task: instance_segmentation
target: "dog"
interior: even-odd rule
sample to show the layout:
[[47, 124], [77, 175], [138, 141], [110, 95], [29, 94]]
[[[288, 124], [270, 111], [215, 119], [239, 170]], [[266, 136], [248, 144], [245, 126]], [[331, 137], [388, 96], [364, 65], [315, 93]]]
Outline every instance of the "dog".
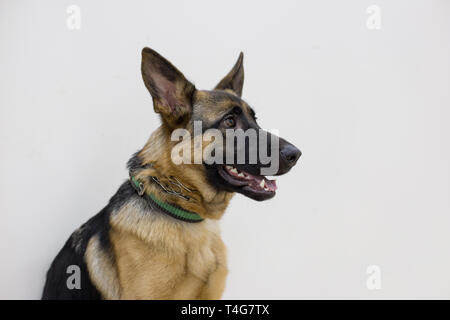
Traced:
[[[276, 183], [259, 173], [270, 165], [259, 156], [256, 161], [237, 162], [235, 158], [241, 153], [249, 155], [251, 148], [258, 150], [271, 148], [277, 141], [277, 150], [271, 152], [278, 160], [278, 169], [270, 175], [281, 175], [287, 173], [296, 163], [302, 153], [294, 145], [263, 130], [258, 126], [254, 110], [241, 98], [244, 80], [243, 57], [242, 51], [232, 70], [221, 80], [213, 90], [199, 90], [176, 68], [166, 59], [150, 48], [143, 48], [142, 53], [141, 72], [145, 85], [152, 97], [154, 110], [161, 117], [161, 126], [153, 132], [144, 147], [133, 155], [128, 164], [130, 178], [121, 185], [106, 207], [84, 224], [72, 234], [54, 260], [47, 273], [42, 299], [220, 299], [224, 290], [228, 270], [225, 245], [221, 239], [218, 222], [236, 192], [258, 201], [269, 199], [275, 195]], [[179, 142], [172, 139], [173, 133], [178, 130], [194, 134], [194, 123], [202, 123], [202, 134], [208, 129], [214, 129], [225, 137], [225, 132], [252, 129], [266, 133], [266, 140], [258, 137], [252, 146], [234, 150], [232, 154], [232, 164], [199, 162], [175, 164], [173, 160], [173, 150]], [[232, 144], [221, 144], [210, 154], [215, 155], [236, 144], [234, 138]], [[201, 140], [200, 145], [206, 148], [214, 142]]]

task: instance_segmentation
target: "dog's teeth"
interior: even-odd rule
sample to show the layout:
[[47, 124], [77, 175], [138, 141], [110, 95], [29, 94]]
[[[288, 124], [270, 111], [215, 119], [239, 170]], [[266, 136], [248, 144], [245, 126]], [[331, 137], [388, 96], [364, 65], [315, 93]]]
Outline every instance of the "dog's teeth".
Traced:
[[238, 177], [245, 177], [245, 176], [241, 171], [238, 175]]
[[238, 173], [237, 169], [233, 167], [230, 171], [230, 172], [238, 174], [236, 173]]
[[266, 187], [265, 186], [265, 180], [261, 180], [260, 184], [258, 185], [262, 188]]
[[268, 187], [264, 187], [265, 192], [266, 191], [269, 191], [269, 188]]
[[226, 168], [230, 170], [234, 167], [227, 165], [226, 164]]

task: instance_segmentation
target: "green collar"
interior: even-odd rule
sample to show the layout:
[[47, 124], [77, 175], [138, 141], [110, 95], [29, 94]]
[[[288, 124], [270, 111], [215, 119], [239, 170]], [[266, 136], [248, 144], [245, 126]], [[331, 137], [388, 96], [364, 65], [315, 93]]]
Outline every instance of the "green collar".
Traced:
[[131, 175], [130, 178], [132, 185], [136, 190], [138, 192], [139, 196], [143, 196], [144, 194], [164, 212], [177, 219], [188, 222], [200, 222], [204, 220], [198, 214], [193, 212], [187, 211], [181, 208], [160, 200], [150, 193], [145, 193], [144, 187], [143, 183], [138, 180]]

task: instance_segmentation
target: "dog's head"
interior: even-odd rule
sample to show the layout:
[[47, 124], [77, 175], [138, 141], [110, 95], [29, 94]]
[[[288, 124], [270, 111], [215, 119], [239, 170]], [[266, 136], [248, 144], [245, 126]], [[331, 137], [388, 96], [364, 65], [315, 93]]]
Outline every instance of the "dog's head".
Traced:
[[[179, 138], [189, 136], [188, 142], [193, 142], [191, 147], [178, 149], [174, 152], [175, 144], [172, 144], [171, 157], [184, 152], [183, 159], [193, 160], [193, 166], [202, 171], [205, 183], [218, 191], [237, 192], [256, 200], [264, 200], [275, 196], [276, 185], [274, 180], [267, 179], [265, 175], [282, 175], [289, 171], [296, 163], [302, 153], [294, 145], [262, 129], [258, 126], [254, 110], [241, 98], [244, 78], [243, 61], [242, 52], [232, 70], [211, 91], [197, 90], [193, 84], [186, 79], [182, 73], [163, 57], [149, 47], [142, 50], [142, 74], [144, 82], [152, 97], [155, 111], [161, 115], [164, 131], [168, 135], [172, 135], [176, 132], [185, 130], [187, 134], [176, 134]], [[200, 152], [200, 162], [195, 161], [196, 153]], [[183, 161], [182, 166], [190, 165]], [[197, 140], [199, 133], [202, 138]], [[201, 150], [196, 149], [200, 144]]]

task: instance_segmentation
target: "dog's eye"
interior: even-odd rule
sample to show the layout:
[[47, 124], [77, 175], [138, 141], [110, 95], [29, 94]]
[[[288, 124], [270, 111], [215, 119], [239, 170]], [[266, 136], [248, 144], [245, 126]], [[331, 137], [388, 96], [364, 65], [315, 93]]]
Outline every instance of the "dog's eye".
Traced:
[[231, 128], [235, 126], [236, 124], [236, 122], [233, 116], [232, 116], [225, 118], [223, 122], [226, 127]]

